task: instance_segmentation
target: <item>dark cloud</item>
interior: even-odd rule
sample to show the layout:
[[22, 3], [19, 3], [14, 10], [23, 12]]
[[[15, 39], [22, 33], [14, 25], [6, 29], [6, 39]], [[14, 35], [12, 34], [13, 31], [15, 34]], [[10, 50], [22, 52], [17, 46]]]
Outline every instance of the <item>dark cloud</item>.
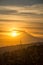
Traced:
[[27, 21], [21, 20], [12, 20], [4, 19], [0, 19], [0, 22], [23, 22], [21, 23], [25, 22]]
[[33, 30], [33, 29], [36, 30], [42, 31], [43, 29], [43, 27], [39, 26], [41, 27], [35, 27], [37, 26], [32, 27], [34, 26], [30, 26], [28, 27], [20, 27], [23, 28]]
[[4, 14], [7, 15], [12, 14], [16, 14], [18, 12], [15, 10], [0, 10], [0, 14]]
[[43, 32], [32, 32], [35, 34], [39, 34], [43, 35]]
[[25, 15], [38, 15], [43, 16], [43, 14], [41, 12], [40, 14], [32, 12], [22, 12], [18, 14]]
[[38, 4], [43, 4], [43, 0], [0, 0], [0, 5], [27, 5]]

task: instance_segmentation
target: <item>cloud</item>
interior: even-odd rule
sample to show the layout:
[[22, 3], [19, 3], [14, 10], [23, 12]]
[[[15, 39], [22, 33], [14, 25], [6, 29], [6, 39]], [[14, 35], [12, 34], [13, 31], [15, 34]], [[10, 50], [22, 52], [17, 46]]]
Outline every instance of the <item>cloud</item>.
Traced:
[[7, 14], [11, 15], [12, 13], [12, 15], [17, 13], [17, 11], [15, 10], [0, 10], [0, 14], [9, 15]]
[[38, 13], [26, 12], [21, 12], [20, 15], [35, 15], [35, 16], [39, 15], [43, 16], [43, 14], [42, 13], [38, 14]]
[[39, 4], [43, 4], [43, 0], [0, 0], [0, 5], [22, 5], [20, 6], [28, 5]]
[[39, 15], [43, 16], [43, 4], [38, 4], [36, 5], [26, 6], [22, 7], [24, 6], [0, 6], [0, 14], [12, 15], [16, 14], [17, 15], [29, 15], [27, 16], [32, 15], [37, 15], [35, 16]]
[[22, 22], [22, 23], [27, 21], [21, 20], [12, 20], [4, 19], [0, 19], [0, 22], [8, 22], [6, 23], [11, 22], [9, 23], [13, 22], [11, 23], [16, 22]]
[[43, 32], [33, 32], [34, 34], [38, 34], [43, 35]]

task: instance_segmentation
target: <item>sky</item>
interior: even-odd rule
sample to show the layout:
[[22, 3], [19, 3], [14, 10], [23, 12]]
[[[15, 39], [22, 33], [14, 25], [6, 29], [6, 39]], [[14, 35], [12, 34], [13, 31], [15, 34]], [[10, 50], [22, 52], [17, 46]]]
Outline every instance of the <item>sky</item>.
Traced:
[[[38, 37], [43, 39], [43, 0], [0, 0], [0, 34], [2, 30], [3, 31], [10, 31], [10, 29], [16, 29], [14, 28], [26, 31], [27, 33], [35, 37]], [[1, 44], [0, 44], [1, 47], [3, 45]], [[1, 33], [0, 35], [1, 37]], [[0, 39], [1, 39], [1, 38], [0, 37]]]

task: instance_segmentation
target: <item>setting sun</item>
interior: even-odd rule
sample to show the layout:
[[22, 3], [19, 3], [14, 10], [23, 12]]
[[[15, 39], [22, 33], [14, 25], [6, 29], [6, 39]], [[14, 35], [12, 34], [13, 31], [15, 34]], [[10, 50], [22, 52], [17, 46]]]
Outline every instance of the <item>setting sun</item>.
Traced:
[[16, 31], [12, 31], [11, 34], [12, 37], [16, 37], [20, 35], [20, 32]]

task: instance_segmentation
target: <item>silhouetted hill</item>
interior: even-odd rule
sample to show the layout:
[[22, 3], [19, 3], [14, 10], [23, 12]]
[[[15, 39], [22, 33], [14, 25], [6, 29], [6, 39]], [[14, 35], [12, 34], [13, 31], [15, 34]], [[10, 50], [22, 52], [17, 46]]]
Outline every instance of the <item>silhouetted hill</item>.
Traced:
[[43, 42], [35, 42], [37, 43], [25, 44], [13, 46], [1, 47], [0, 50], [0, 65], [43, 65]]

